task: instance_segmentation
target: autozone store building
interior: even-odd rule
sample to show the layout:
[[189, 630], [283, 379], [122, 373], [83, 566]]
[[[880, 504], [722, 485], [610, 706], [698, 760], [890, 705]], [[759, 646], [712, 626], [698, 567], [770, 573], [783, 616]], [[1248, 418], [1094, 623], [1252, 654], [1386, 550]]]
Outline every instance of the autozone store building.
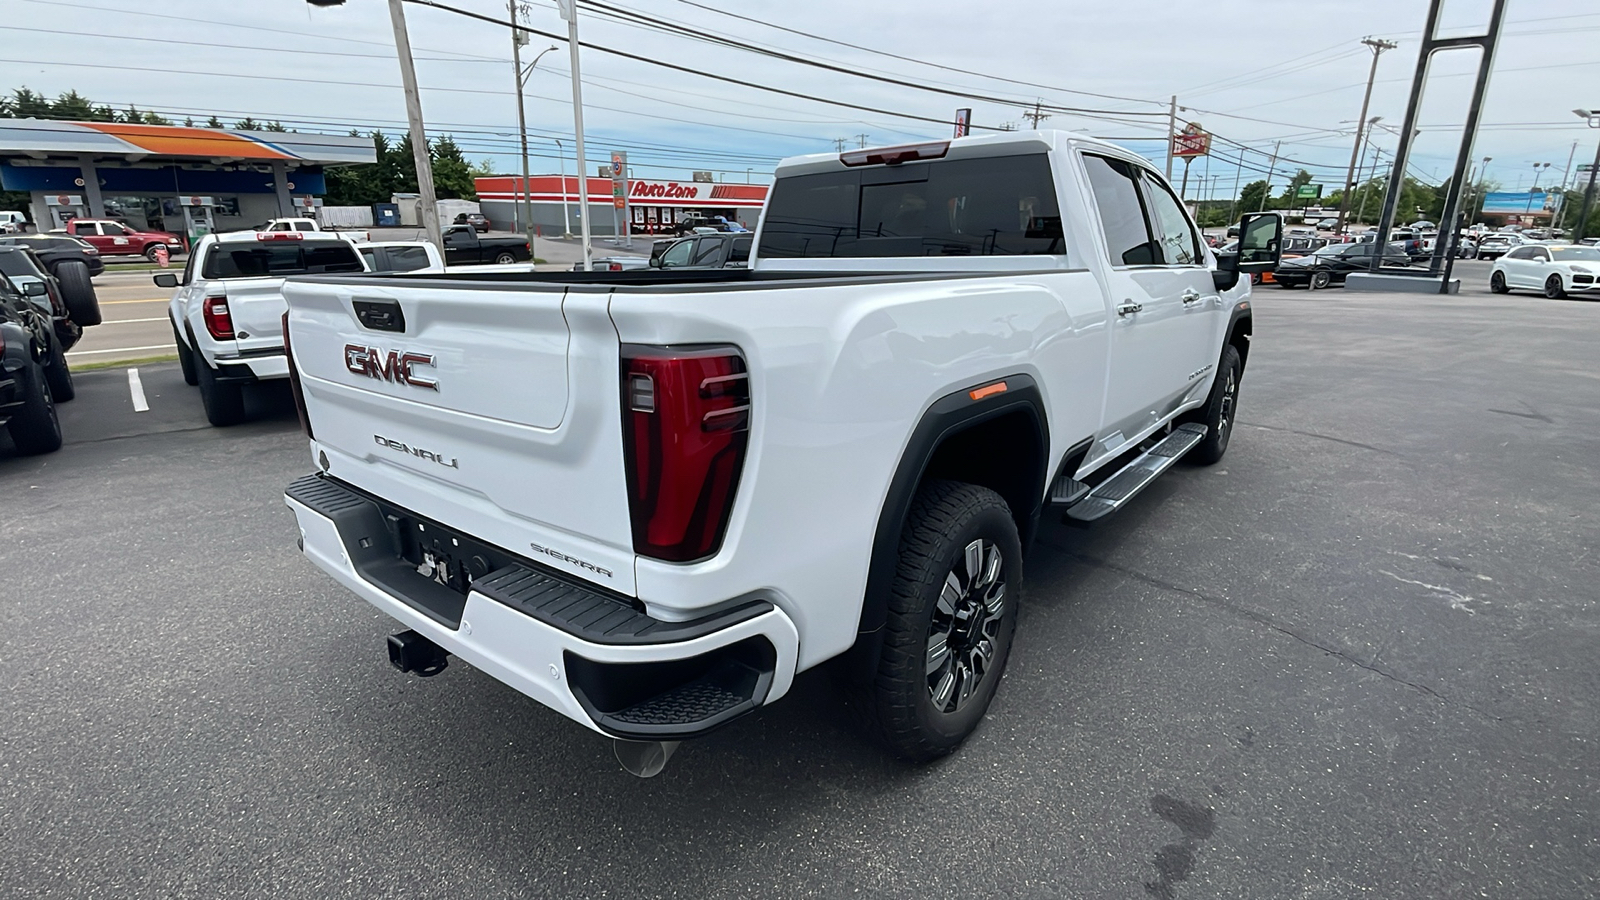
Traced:
[[[768, 185], [736, 184], [694, 181], [664, 181], [633, 179], [628, 182], [629, 222], [633, 234], [672, 233], [680, 222], [695, 215], [713, 216], [719, 215], [753, 229], [768, 193]], [[543, 175], [527, 179], [527, 191], [532, 206], [531, 223], [544, 233], [576, 233], [580, 230], [577, 176]], [[523, 230], [520, 218], [523, 183], [521, 176], [494, 176], [475, 179], [482, 212], [497, 230]], [[618, 233], [614, 224], [622, 214], [613, 204], [613, 184], [609, 178], [589, 177], [587, 185], [590, 201], [592, 234], [609, 235]]]

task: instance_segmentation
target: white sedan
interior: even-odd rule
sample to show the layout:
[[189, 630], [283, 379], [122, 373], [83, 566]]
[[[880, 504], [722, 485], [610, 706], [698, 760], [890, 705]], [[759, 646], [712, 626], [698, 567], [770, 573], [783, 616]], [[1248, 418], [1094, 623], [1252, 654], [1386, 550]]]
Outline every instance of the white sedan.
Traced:
[[1600, 289], [1600, 248], [1587, 246], [1552, 244], [1530, 244], [1514, 248], [1495, 261], [1490, 277], [1490, 289], [1496, 293], [1506, 293], [1512, 289], [1538, 289], [1548, 298], [1559, 299], [1570, 293], [1593, 293]]

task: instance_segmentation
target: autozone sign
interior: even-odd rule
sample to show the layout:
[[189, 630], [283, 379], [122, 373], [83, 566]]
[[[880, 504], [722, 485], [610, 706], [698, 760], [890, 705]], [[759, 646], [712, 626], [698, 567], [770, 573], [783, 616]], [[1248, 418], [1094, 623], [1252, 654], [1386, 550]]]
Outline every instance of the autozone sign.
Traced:
[[701, 183], [656, 182], [635, 180], [632, 184], [630, 195], [631, 199], [673, 199], [694, 200], [703, 199], [703, 192], [711, 185]]

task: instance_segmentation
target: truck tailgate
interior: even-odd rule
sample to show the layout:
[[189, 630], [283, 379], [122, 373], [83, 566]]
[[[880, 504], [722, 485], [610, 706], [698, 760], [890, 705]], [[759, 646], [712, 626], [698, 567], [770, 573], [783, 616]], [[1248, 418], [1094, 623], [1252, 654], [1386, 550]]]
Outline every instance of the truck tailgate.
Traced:
[[285, 287], [293, 352], [318, 453], [328, 456], [327, 474], [505, 549], [622, 592], [633, 593], [633, 551], [622, 455], [618, 339], [606, 311], [608, 291], [569, 292], [563, 286], [497, 284], [491, 289], [440, 282], [417, 286], [365, 279], [353, 283], [290, 281]]
[[237, 349], [242, 352], [277, 349], [282, 346], [281, 319], [286, 307], [281, 293], [284, 280], [281, 276], [264, 278], [231, 279], [221, 284], [226, 296], [235, 332]]

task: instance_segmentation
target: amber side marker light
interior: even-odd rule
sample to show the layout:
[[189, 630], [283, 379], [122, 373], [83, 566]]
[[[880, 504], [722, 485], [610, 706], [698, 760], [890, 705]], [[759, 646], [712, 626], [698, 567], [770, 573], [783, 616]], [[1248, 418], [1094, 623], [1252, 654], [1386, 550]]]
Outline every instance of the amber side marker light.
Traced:
[[1001, 381], [969, 391], [969, 397], [975, 401], [983, 399], [998, 394], [1003, 393], [1008, 390], [1006, 382]]

